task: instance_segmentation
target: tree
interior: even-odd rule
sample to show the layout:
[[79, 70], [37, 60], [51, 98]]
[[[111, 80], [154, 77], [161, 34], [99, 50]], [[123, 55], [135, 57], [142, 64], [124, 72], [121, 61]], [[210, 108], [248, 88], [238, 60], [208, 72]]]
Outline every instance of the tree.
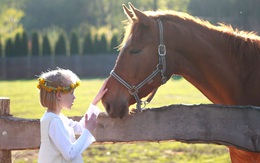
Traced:
[[38, 32], [34, 31], [32, 34], [32, 44], [31, 55], [34, 56], [39, 56], [40, 54], [40, 49], [39, 36]]
[[108, 52], [108, 48], [106, 36], [107, 35], [103, 34], [102, 33], [101, 38], [99, 42], [100, 46], [99, 44], [100, 53], [107, 53]]
[[90, 33], [89, 33], [85, 35], [83, 43], [83, 54], [93, 54], [94, 52], [94, 47], [91, 35]]
[[24, 15], [23, 11], [13, 8], [4, 8], [0, 14], [0, 36], [2, 40], [3, 41], [4, 41], [10, 38], [14, 39], [17, 33], [22, 33], [23, 31], [23, 27], [21, 23], [21, 20]]
[[[29, 30], [34, 29], [41, 29], [46, 28], [50, 26], [58, 26], [64, 29], [68, 32], [72, 30], [75, 26], [79, 26], [81, 23], [86, 21], [86, 16], [96, 9], [92, 8], [91, 4], [91, 0], [79, 0], [75, 1], [67, 0], [43, 0], [45, 1], [39, 0], [32, 0], [34, 1], [29, 1], [26, 3], [25, 14], [26, 15], [24, 19], [25, 28]], [[90, 12], [89, 9], [91, 10]]]
[[9, 38], [8, 40], [7, 38], [5, 49], [5, 55], [8, 57], [14, 56], [13, 49], [13, 42], [11, 38]]
[[194, 0], [190, 1], [188, 8], [192, 15], [208, 17], [225, 17], [231, 13], [228, 12], [232, 11], [232, 6], [231, 1], [221, 0], [216, 1], [202, 0]]
[[72, 32], [70, 39], [70, 54], [72, 55], [79, 54], [79, 45], [78, 40], [79, 42], [78, 37], [78, 36], [76, 32]]
[[47, 34], [43, 36], [42, 52], [42, 55], [51, 55], [52, 54], [51, 49], [50, 42]]
[[93, 47], [94, 53], [100, 53], [100, 41], [98, 37], [98, 34], [95, 34], [94, 39], [94, 47], [93, 45], [94, 49]]
[[15, 37], [14, 43], [13, 54], [13, 55], [17, 56], [21, 55], [21, 41], [22, 43], [20, 35], [18, 32]]
[[112, 53], [116, 53], [117, 52], [117, 48], [119, 45], [118, 39], [118, 35], [115, 33], [114, 33], [111, 39], [110, 48], [110, 52]]
[[[58, 26], [64, 29], [68, 32], [78, 27], [83, 24], [89, 26], [100, 27], [105, 26], [109, 26], [113, 29], [118, 28], [122, 28], [121, 22], [126, 19], [122, 9], [122, 4], [128, 4], [129, 0], [121, 0], [120, 2], [116, 0], [105, 1], [103, 0], [79, 0], [75, 1], [69, 0], [43, 0], [29, 0], [25, 5], [25, 16], [23, 20], [25, 28], [28, 30], [35, 29], [41, 29], [46, 28], [53, 25]], [[178, 11], [183, 11], [182, 9], [186, 10], [188, 4], [190, 0], [171, 0], [157, 1], [153, 0], [145, 1], [135, 0], [131, 0], [132, 4], [136, 7], [142, 10], [153, 10], [154, 8], [163, 9], [178, 9]]]
[[0, 43], [0, 58], [3, 54], [3, 48], [1, 40]]
[[28, 55], [29, 50], [28, 49], [28, 36], [26, 31], [25, 30], [22, 34], [21, 43], [21, 54], [24, 55]]
[[260, 28], [256, 27], [254, 28], [256, 29], [251, 28], [254, 26], [259, 26], [260, 22], [259, 20], [260, 12], [259, 14], [260, 5], [260, 1], [231, 0], [220, 0], [216, 1], [210, 0], [191, 0], [188, 8], [191, 14], [197, 16], [210, 18], [210, 21], [214, 23], [221, 22], [223, 22], [223, 18], [225, 18], [224, 21], [227, 24], [232, 24], [232, 26], [234, 26], [242, 28], [248, 30], [257, 30]]
[[61, 33], [56, 43], [55, 48], [55, 54], [58, 55], [67, 55], [66, 41], [66, 37], [65, 34], [62, 33], [62, 35]]

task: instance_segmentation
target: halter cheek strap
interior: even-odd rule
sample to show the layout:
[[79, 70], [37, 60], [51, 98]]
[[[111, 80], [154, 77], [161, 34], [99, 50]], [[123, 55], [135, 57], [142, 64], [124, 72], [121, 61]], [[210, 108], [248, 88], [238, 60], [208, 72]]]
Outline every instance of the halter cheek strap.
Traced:
[[163, 27], [162, 23], [160, 19], [158, 19], [157, 22], [159, 27], [159, 31], [160, 43], [158, 47], [159, 61], [158, 65], [162, 65], [161, 73], [162, 79], [161, 79], [163, 84], [165, 84], [167, 80], [167, 79], [164, 75], [165, 70], [166, 72], [166, 61], [165, 57], [166, 53], [166, 46], [164, 45], [163, 36]]
[[[137, 103], [136, 105], [137, 109], [137, 113], [142, 112], [142, 108], [144, 108], [146, 104], [150, 102], [154, 96], [158, 88], [155, 89], [150, 95], [146, 101], [141, 101], [138, 95], [138, 92], [141, 87], [148, 83], [159, 73], [161, 74], [161, 78], [162, 84], [165, 84], [167, 80], [167, 77], [165, 77], [164, 73], [166, 69], [166, 61], [165, 57], [166, 53], [166, 47], [163, 42], [163, 27], [162, 23], [160, 19], [157, 20], [157, 21], [159, 29], [159, 33], [160, 43], [158, 47], [158, 50], [159, 62], [157, 65], [155, 70], [146, 78], [136, 86], [132, 85], [129, 84], [118, 75], [114, 72], [114, 70], [111, 71], [110, 74], [112, 76], [123, 85], [127, 88], [130, 94], [133, 95]], [[144, 107], [140, 107], [143, 105], [144, 105]]]

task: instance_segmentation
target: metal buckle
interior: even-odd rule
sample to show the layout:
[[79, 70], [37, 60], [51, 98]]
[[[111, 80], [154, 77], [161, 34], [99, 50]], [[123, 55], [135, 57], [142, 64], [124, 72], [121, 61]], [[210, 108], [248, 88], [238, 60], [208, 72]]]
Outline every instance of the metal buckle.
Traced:
[[166, 46], [162, 44], [161, 43], [158, 47], [158, 54], [161, 56], [165, 56], [166, 54]]

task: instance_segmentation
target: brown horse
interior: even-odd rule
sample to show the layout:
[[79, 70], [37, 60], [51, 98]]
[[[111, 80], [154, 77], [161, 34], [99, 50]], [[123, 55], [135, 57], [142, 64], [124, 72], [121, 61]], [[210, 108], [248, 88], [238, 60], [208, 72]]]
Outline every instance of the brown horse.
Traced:
[[[129, 22], [126, 28], [124, 39], [120, 47], [120, 52], [114, 68], [108, 80], [107, 86], [110, 91], [103, 97], [102, 102], [108, 114], [113, 118], [122, 117], [129, 113], [128, 107], [137, 102], [140, 110], [141, 99], [153, 92], [170, 78], [174, 73], [182, 76], [197, 88], [210, 100], [215, 104], [234, 105], [251, 105], [260, 106], [260, 37], [252, 33], [242, 31], [234, 30], [229, 26], [222, 25], [216, 26], [204, 21], [184, 13], [170, 11], [142, 12], [136, 9], [131, 4], [129, 9], [123, 4], [124, 13], [128, 16]], [[237, 149], [233, 147], [229, 147], [232, 162], [260, 162], [260, 154]]]

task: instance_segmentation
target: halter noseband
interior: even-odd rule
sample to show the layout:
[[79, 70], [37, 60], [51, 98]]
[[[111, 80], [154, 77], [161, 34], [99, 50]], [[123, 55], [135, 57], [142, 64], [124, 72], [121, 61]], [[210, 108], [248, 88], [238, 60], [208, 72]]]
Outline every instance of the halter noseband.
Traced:
[[157, 65], [155, 70], [146, 78], [136, 86], [132, 85], [129, 84], [125, 81], [112, 70], [110, 73], [110, 75], [114, 77], [118, 81], [127, 88], [130, 94], [133, 95], [137, 103], [136, 105], [137, 109], [137, 113], [142, 112], [142, 108], [141, 105], [145, 105], [151, 101], [155, 94], [158, 88], [154, 90], [152, 94], [150, 94], [150, 95], [146, 101], [141, 101], [138, 95], [138, 91], [141, 87], [147, 83], [150, 83], [155, 76], [159, 73], [161, 74], [161, 78], [162, 84], [165, 84], [167, 80], [167, 77], [164, 76], [164, 73], [166, 69], [166, 61], [165, 57], [166, 53], [166, 47], [163, 42], [163, 27], [162, 23], [160, 19], [158, 19], [157, 22], [159, 27], [159, 31], [160, 43], [158, 47], [158, 50], [159, 62]]

